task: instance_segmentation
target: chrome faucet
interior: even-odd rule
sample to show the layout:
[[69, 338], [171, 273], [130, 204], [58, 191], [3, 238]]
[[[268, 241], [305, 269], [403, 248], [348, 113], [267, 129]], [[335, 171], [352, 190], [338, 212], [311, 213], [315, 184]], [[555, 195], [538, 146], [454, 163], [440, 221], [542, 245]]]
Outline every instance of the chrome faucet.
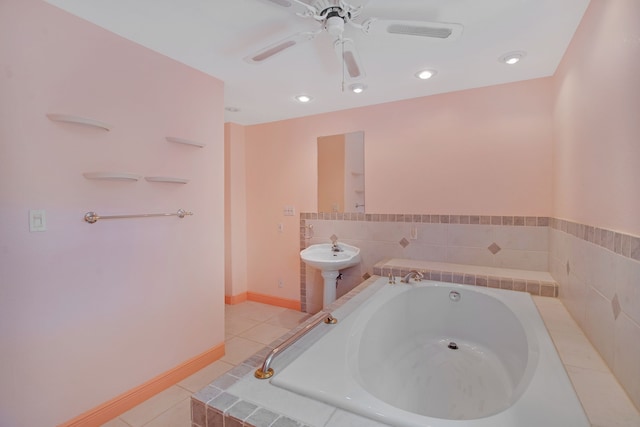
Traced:
[[337, 242], [338, 241], [334, 242], [333, 243], [331, 248], [332, 252], [342, 252], [343, 250], [344, 249], [340, 248]]
[[412, 270], [406, 275], [401, 279], [401, 282], [406, 283], [410, 283], [410, 279], [412, 278], [416, 281], [421, 281], [424, 277], [424, 275], [416, 270]]

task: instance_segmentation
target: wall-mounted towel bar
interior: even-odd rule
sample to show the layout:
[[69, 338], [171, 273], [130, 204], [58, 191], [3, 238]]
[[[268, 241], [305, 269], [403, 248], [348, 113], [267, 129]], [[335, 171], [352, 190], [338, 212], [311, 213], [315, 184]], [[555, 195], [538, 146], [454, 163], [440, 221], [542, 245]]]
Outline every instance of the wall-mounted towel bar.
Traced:
[[84, 216], [85, 221], [92, 224], [96, 222], [101, 219], [114, 219], [137, 218], [151, 217], [168, 216], [176, 216], [180, 218], [183, 218], [188, 215], [193, 215], [193, 213], [186, 211], [180, 208], [177, 212], [173, 213], [166, 213], [144, 214], [120, 215], [101, 216], [94, 212], [87, 212]]

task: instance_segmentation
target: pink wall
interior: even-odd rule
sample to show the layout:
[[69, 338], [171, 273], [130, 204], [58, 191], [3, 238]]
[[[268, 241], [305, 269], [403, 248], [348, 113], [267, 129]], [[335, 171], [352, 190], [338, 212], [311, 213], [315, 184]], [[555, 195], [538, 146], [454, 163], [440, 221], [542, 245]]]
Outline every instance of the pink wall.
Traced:
[[247, 292], [247, 269], [246, 252], [247, 240], [246, 217], [247, 213], [246, 202], [245, 138], [245, 127], [231, 123], [225, 123], [225, 130], [225, 295], [230, 297], [242, 295]]
[[[552, 79], [530, 81], [433, 96], [351, 110], [247, 127], [246, 134], [248, 269], [256, 279], [249, 284], [251, 291], [292, 299], [299, 299], [299, 217], [283, 217], [282, 210], [285, 205], [295, 206], [298, 211], [317, 211], [317, 191], [316, 137], [363, 130], [365, 139], [366, 203], [368, 213], [427, 213], [546, 216], [551, 215], [552, 173]], [[277, 233], [277, 223], [285, 221], [285, 233]], [[278, 278], [284, 279], [284, 289], [277, 288]]]
[[640, 3], [636, 0], [592, 1], [554, 79], [557, 95], [555, 108], [554, 185], [554, 216], [608, 229], [640, 235], [640, 199], [638, 187], [640, 183], [640, 55]]
[[[554, 118], [554, 216], [580, 224], [611, 230], [628, 235], [640, 236], [640, 5], [637, 0], [594, 0], [590, 4], [554, 78], [556, 96]], [[589, 339], [599, 351], [636, 406], [640, 407], [640, 269], [640, 249], [637, 238], [623, 238], [624, 243], [606, 249], [553, 230], [550, 236], [551, 272], [560, 285], [560, 297]]]
[[[123, 39], [37, 0], [4, 0], [0, 4], [0, 426], [49, 426], [63, 422], [136, 386], [223, 342], [223, 84], [219, 81]], [[149, 175], [167, 175], [191, 179], [187, 185], [135, 182], [86, 181], [83, 171], [114, 170]], [[196, 215], [183, 219], [165, 218], [101, 221], [90, 226], [81, 219], [86, 211], [94, 210], [100, 214], [170, 212], [180, 208], [194, 211]], [[58, 112], [88, 116], [114, 125], [112, 132], [48, 121], [44, 114]], [[38, 233], [28, 232], [28, 209], [46, 209], [48, 231]], [[165, 142], [167, 134], [206, 142], [208, 146], [202, 149]]]

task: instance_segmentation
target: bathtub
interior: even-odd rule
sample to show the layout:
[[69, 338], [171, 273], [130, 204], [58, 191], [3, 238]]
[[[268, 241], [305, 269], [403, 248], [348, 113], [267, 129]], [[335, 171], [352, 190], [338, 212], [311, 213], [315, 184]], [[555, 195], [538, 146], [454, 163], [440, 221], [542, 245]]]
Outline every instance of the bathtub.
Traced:
[[567, 427], [586, 427], [590, 425], [530, 295], [526, 293], [439, 282], [424, 281], [410, 284], [384, 285], [360, 306], [336, 325], [321, 325], [333, 329], [271, 379], [272, 384], [392, 426], [411, 427], [501, 427]]

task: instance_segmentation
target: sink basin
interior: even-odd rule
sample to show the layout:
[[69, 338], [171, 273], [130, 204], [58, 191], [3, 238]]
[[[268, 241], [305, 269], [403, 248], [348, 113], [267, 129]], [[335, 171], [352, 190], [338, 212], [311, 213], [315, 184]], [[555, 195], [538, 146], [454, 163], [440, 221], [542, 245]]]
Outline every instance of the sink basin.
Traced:
[[339, 270], [357, 265], [360, 261], [360, 249], [356, 247], [338, 242], [338, 246], [341, 250], [339, 253], [332, 250], [332, 244], [320, 244], [312, 245], [301, 251], [300, 255], [302, 260], [308, 265], [320, 270], [324, 280], [323, 301], [323, 308], [328, 307], [336, 298], [336, 290]]
[[360, 249], [356, 247], [341, 243], [337, 243], [342, 252], [332, 252], [332, 244], [318, 244], [312, 245], [301, 251], [300, 255], [303, 261], [308, 265], [324, 271], [336, 271], [356, 265], [360, 262]]

